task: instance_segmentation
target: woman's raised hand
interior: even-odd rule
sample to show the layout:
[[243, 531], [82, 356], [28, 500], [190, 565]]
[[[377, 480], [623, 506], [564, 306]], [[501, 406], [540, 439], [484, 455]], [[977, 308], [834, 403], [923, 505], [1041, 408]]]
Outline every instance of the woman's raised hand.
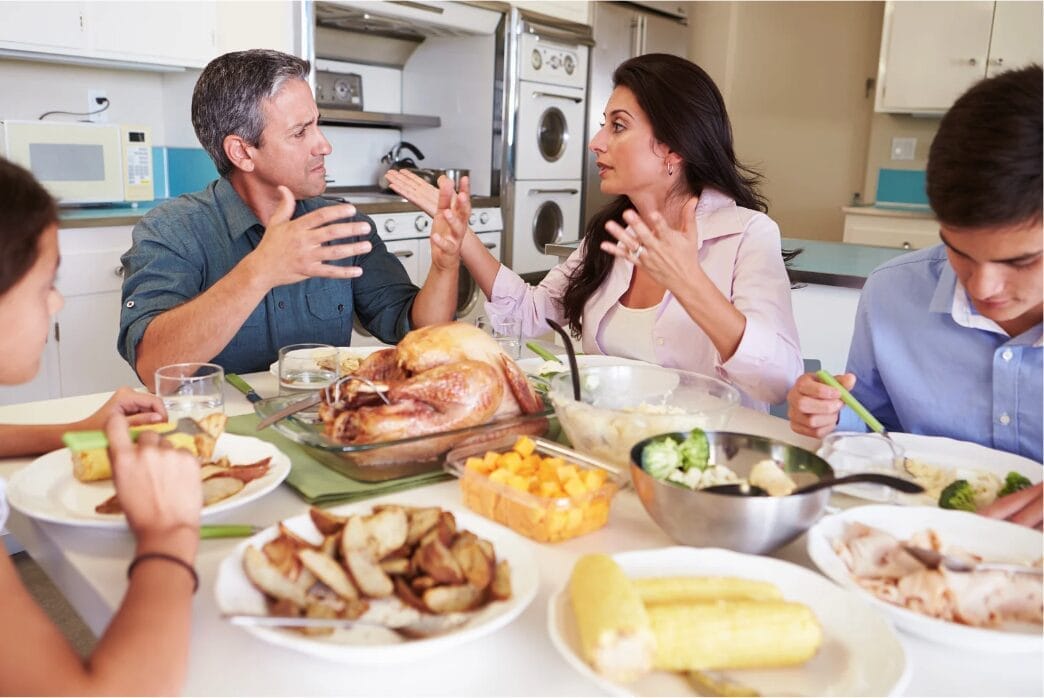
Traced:
[[392, 169], [385, 174], [389, 186], [393, 191], [419, 207], [423, 211], [434, 218], [438, 207], [440, 190], [412, 172]]
[[676, 289], [685, 284], [694, 271], [694, 262], [697, 258], [700, 242], [695, 213], [698, 202], [698, 197], [693, 197], [684, 205], [682, 213], [683, 228], [679, 230], [672, 229], [660, 212], [651, 213], [647, 222], [634, 210], [626, 210], [623, 215], [627, 228], [614, 221], [606, 223], [606, 230], [616, 239], [617, 243], [603, 242], [600, 247], [605, 252], [627, 260], [649, 274], [655, 281], [668, 289]]

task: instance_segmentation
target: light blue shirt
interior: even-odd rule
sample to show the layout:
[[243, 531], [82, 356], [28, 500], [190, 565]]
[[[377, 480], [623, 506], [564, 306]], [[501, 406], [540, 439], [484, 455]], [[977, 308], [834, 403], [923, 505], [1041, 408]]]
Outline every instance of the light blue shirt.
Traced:
[[[1042, 324], [1012, 338], [1000, 326], [976, 312], [948, 261], [943, 244], [898, 257], [873, 271], [862, 291], [846, 370], [858, 377], [853, 394], [890, 431], [950, 437], [1025, 456], [1038, 462], [1042, 461]], [[866, 431], [866, 425], [847, 407], [840, 413], [839, 430]]]

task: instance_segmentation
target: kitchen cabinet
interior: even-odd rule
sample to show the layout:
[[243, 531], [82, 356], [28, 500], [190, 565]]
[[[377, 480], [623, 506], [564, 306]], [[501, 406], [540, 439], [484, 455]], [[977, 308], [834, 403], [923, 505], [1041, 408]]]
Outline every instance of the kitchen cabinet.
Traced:
[[590, 25], [590, 14], [587, 0], [517, 0], [509, 3], [518, 8], [585, 25]]
[[843, 241], [849, 243], [907, 249], [919, 249], [940, 243], [938, 222], [928, 214], [898, 210], [885, 210], [868, 207], [860, 209], [846, 206], [845, 211]]
[[217, 0], [172, 1], [146, 3], [121, 1], [44, 3], [21, 1], [0, 3], [0, 50], [10, 55], [56, 59], [74, 63], [135, 64], [169, 67], [202, 67], [217, 53]]
[[64, 297], [64, 306], [55, 317], [36, 379], [25, 385], [0, 388], [0, 405], [108, 391], [124, 385], [141, 386], [134, 372], [118, 353], [116, 347], [119, 325], [123, 271], [119, 257], [130, 247], [132, 225], [97, 228], [59, 229], [59, 246], [61, 262], [56, 285]]
[[975, 82], [1002, 70], [1019, 67], [1042, 60], [1042, 4], [1038, 2], [990, 2], [977, 0], [961, 2], [887, 2], [885, 7], [875, 108], [879, 112], [936, 114], [945, 112], [954, 101]]
[[[418, 286], [422, 285], [424, 280], [421, 276], [421, 262], [420, 245], [428, 246], [429, 242], [427, 238], [421, 239], [391, 240], [385, 240], [386, 249], [402, 263], [412, 283]], [[427, 266], [423, 270], [426, 277]]]

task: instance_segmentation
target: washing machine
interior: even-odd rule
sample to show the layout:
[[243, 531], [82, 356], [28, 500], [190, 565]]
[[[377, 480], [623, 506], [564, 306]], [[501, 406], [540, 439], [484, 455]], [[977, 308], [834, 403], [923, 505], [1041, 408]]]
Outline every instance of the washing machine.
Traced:
[[558, 258], [544, 253], [546, 244], [569, 242], [580, 239], [582, 231], [581, 208], [581, 182], [577, 180], [531, 180], [515, 182], [512, 233], [511, 256], [506, 264], [517, 273], [522, 274], [549, 270], [558, 263]]

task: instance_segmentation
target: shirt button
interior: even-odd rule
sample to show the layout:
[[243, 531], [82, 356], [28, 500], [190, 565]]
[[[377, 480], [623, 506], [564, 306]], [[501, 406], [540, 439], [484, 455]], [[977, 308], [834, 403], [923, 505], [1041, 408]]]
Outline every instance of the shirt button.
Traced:
[[135, 306], [135, 302], [132, 300], [128, 300], [125, 305], [128, 308], [132, 308]]
[[337, 308], [339, 312], [343, 312], [344, 308], [344, 305], [342, 304], [338, 304]]
[[1010, 416], [1006, 413], [1002, 413], [999, 417], [999, 422], [1003, 425], [1008, 425], [1011, 420]]
[[284, 309], [285, 307], [285, 302], [281, 301], [279, 301], [277, 305], [279, 309]]
[[1004, 361], [1009, 361], [1013, 358], [1013, 353], [1011, 349], [1005, 349], [1002, 353], [1002, 357]]

